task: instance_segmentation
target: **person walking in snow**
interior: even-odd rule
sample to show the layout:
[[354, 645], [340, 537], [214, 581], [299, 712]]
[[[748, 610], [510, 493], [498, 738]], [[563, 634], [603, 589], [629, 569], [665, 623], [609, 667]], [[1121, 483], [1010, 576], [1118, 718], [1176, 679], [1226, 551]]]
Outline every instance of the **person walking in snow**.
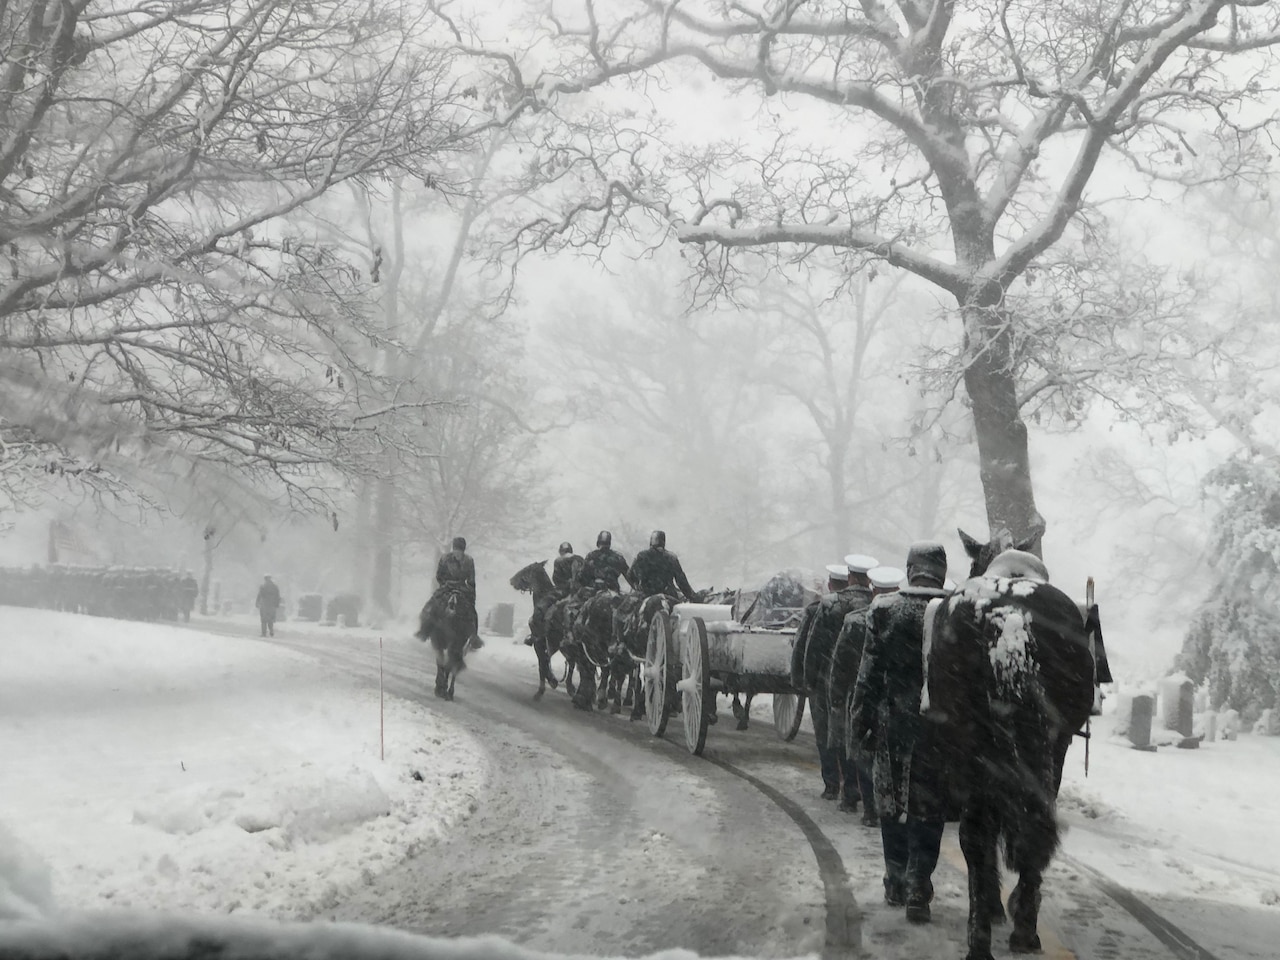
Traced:
[[261, 629], [261, 636], [274, 636], [274, 627], [281, 599], [279, 588], [273, 581], [271, 576], [265, 575], [262, 583], [259, 588], [255, 602], [255, 607], [259, 610]]

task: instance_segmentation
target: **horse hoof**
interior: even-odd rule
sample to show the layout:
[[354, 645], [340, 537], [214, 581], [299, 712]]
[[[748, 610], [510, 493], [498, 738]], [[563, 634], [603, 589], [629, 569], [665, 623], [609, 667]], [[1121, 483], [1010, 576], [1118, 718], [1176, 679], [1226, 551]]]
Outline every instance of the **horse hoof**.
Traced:
[[749, 724], [747, 719], [743, 716], [738, 722], [734, 728], [738, 731], [745, 731], [749, 729]]
[[620, 704], [616, 703], [611, 703], [609, 710], [610, 715], [617, 715], [622, 712], [622, 708]]
[[553, 690], [559, 689], [559, 682], [553, 678], [549, 678], [547, 682], [549, 687]]
[[715, 725], [718, 721], [718, 715], [713, 712], [707, 712], [707, 721], [709, 725]]
[[995, 960], [992, 954], [989, 950], [985, 951], [971, 951], [966, 954], [965, 960]]
[[1042, 952], [1042, 945], [1037, 933], [1033, 931], [1029, 935], [1015, 931], [1011, 935], [1009, 941], [1009, 948], [1012, 953], [1026, 954]]
[[544, 695], [544, 690], [539, 688], [534, 694], [532, 700], [538, 701], [542, 699]]
[[[735, 719], [741, 719], [743, 711], [740, 703], [735, 701], [732, 705], [732, 712]], [[739, 726], [738, 729], [746, 729], [742, 726]]]

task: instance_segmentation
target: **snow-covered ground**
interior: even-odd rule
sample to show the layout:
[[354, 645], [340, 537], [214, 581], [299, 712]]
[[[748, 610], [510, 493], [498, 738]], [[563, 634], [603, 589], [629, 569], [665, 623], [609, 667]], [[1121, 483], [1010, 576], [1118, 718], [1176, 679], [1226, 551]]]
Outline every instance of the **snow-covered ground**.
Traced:
[[1280, 908], [1280, 738], [1243, 734], [1235, 741], [1206, 742], [1193, 751], [1163, 745], [1155, 752], [1134, 751], [1124, 740], [1109, 736], [1114, 717], [1109, 713], [1095, 721], [1087, 778], [1085, 774], [1083, 741], [1077, 740], [1068, 756], [1060, 799], [1061, 818], [1068, 827], [1064, 850], [1107, 874], [1115, 881], [1139, 893]]
[[[392, 697], [385, 700], [385, 759], [380, 758], [379, 694], [304, 656], [259, 642], [181, 628], [0, 607], [0, 771], [0, 916], [115, 907], [292, 917], [325, 902], [336, 890], [407, 856], [418, 845], [467, 817], [486, 777], [485, 754], [471, 737], [426, 709]], [[376, 644], [376, 638], [352, 632], [352, 644]]]
[[[189, 919], [158, 921], [181, 936], [196, 937], [223, 914], [234, 937], [332, 957], [366, 936], [389, 956], [423, 956], [423, 939], [324, 924], [279, 929], [265, 921], [315, 916], [343, 890], [389, 868], [470, 815], [491, 773], [482, 743], [428, 708], [388, 696], [385, 702], [385, 759], [379, 759], [379, 691], [307, 656], [251, 639], [200, 630], [0, 607], [0, 921], [23, 917], [36, 924], [0, 923], [0, 938], [63, 936], [63, 944], [89, 943], [142, 911], [179, 912]], [[1063, 852], [1141, 894], [1280, 911], [1280, 739], [1246, 735], [1193, 750], [1134, 751], [1108, 735], [1110, 716], [1097, 720], [1087, 780], [1079, 741], [1068, 758], [1061, 807], [1067, 831]], [[511, 640], [493, 637], [479, 655], [506, 669], [535, 676], [532, 650]], [[366, 656], [377, 654], [377, 631], [289, 624], [288, 630], [343, 637]], [[431, 956], [533, 956], [499, 941], [453, 945], [443, 953], [433, 940]], [[427, 652], [398, 629], [387, 631], [386, 646], [427, 659]], [[767, 724], [768, 702], [762, 696], [753, 713]]]

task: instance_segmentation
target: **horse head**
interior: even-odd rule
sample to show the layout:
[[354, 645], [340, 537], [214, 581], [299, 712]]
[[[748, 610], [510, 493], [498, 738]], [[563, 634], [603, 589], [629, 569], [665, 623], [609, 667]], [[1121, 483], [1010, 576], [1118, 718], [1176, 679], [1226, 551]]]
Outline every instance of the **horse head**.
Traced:
[[997, 530], [992, 538], [985, 543], [978, 541], [961, 529], [957, 530], [967, 555], [971, 561], [970, 577], [976, 577], [985, 573], [992, 562], [1001, 554], [1009, 550], [1015, 550], [1028, 553], [1033, 549], [1044, 533], [1044, 526], [1042, 522], [1038, 522], [1026, 538], [1017, 541], [1005, 527]]
[[[511, 587], [521, 592], [532, 592], [542, 579], [546, 579], [549, 584], [549, 578], [545, 570], [545, 566], [548, 561], [544, 560], [531, 563], [522, 568], [510, 578], [509, 583]], [[543, 574], [541, 578], [537, 577], [539, 572]]]

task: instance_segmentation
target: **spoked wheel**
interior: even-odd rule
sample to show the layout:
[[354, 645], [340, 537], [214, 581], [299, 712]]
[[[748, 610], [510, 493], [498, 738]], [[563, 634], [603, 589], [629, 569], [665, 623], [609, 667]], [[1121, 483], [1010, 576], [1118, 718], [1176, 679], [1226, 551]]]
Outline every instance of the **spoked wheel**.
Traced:
[[650, 626], [643, 669], [644, 692], [647, 724], [652, 735], [660, 737], [664, 734], [670, 714], [670, 699], [668, 695], [669, 673], [669, 654], [671, 650], [671, 624], [667, 615], [660, 611], [655, 614]]
[[799, 694], [787, 693], [773, 695], [773, 716], [775, 729], [780, 739], [788, 742], [794, 739], [798, 733], [800, 728], [805, 706], [805, 697]]
[[688, 629], [683, 634], [681, 666], [682, 678], [678, 686], [681, 692], [686, 745], [692, 754], [701, 755], [705, 746], [708, 727], [707, 709], [712, 706], [710, 685], [708, 640], [704, 621], [700, 618], [693, 618]]

